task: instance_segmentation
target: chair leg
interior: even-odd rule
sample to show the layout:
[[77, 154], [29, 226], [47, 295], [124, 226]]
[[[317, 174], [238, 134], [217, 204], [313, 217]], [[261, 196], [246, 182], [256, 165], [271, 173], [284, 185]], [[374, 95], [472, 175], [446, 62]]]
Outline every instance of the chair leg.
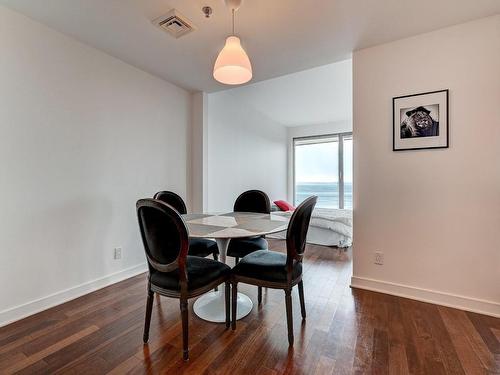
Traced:
[[293, 325], [292, 308], [291, 289], [286, 289], [285, 292], [285, 296], [286, 312], [287, 318], [288, 336], [289, 346], [293, 346], [294, 339], [293, 332]]
[[146, 312], [144, 330], [143, 339], [144, 343], [147, 343], [149, 339], [149, 333], [152, 310], [154, 299], [154, 294], [148, 287], [148, 292], [146, 308]]
[[[218, 261], [218, 253], [214, 252], [213, 255], [213, 259], [216, 261]], [[217, 285], [214, 289], [215, 293], [216, 292], [218, 291], [218, 287]]]
[[258, 288], [258, 304], [260, 305], [262, 302], [262, 288], [260, 285]]
[[306, 312], [304, 296], [303, 281], [301, 280], [298, 284], [299, 297], [300, 301], [301, 311], [302, 318], [305, 319], [306, 317]]
[[235, 330], [236, 328], [237, 305], [237, 283], [232, 283], [232, 330]]
[[183, 344], [183, 359], [188, 361], [189, 357], [188, 344], [188, 304], [187, 299], [181, 299], [180, 302], [180, 306], [182, 321]]
[[226, 328], [229, 328], [230, 326], [230, 303], [231, 297], [230, 292], [231, 294], [230, 282], [226, 281], [225, 284], [225, 308], [226, 320], [225, 325], [226, 323]]

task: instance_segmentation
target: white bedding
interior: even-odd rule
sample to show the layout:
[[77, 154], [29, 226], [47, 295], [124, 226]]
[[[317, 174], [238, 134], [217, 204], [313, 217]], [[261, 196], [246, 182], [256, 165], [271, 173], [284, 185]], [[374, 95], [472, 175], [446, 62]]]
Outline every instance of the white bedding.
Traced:
[[[310, 224], [310, 233], [308, 235], [308, 242], [329, 246], [346, 247], [352, 245], [352, 210], [316, 208], [313, 212]], [[272, 212], [274, 214], [290, 218], [293, 212], [283, 212]], [[284, 233], [272, 237], [278, 238], [282, 238]]]

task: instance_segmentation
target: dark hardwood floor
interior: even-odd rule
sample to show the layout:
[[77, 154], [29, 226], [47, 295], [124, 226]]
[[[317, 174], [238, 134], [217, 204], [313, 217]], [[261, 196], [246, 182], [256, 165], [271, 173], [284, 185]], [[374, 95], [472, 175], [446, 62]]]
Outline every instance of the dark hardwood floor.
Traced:
[[[250, 315], [238, 322], [237, 331], [226, 330], [224, 325], [204, 322], [192, 313], [190, 301], [190, 362], [184, 362], [181, 357], [181, 325], [178, 301], [165, 298], [155, 301], [148, 346], [141, 343], [146, 299], [146, 275], [141, 275], [82, 297], [0, 329], [0, 374], [20, 373], [33, 374], [99, 374], [103, 373], [126, 374], [161, 373], [184, 374], [256, 374], [269, 375], [286, 373], [309, 374], [464, 374], [487, 374], [500, 373], [500, 319], [372, 292], [350, 289], [351, 262], [348, 255], [320, 246], [309, 246], [306, 252], [304, 284], [307, 313], [306, 323], [301, 321], [298, 297], [296, 287], [293, 296], [295, 347], [289, 350], [287, 339], [284, 293], [278, 290], [264, 290], [262, 307], [255, 307]], [[257, 302], [257, 288], [241, 285], [241, 290]], [[284, 241], [271, 241], [271, 248], [284, 251]]]

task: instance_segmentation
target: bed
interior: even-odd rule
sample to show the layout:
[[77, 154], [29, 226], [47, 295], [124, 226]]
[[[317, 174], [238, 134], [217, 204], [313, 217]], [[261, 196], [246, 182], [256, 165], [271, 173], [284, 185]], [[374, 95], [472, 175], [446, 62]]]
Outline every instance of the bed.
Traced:
[[[352, 210], [338, 209], [316, 208], [313, 212], [307, 237], [307, 242], [325, 246], [333, 246], [341, 248], [346, 248], [352, 245]], [[286, 239], [286, 230], [266, 237], [273, 238]], [[275, 211], [273, 214], [291, 218], [292, 212]]]

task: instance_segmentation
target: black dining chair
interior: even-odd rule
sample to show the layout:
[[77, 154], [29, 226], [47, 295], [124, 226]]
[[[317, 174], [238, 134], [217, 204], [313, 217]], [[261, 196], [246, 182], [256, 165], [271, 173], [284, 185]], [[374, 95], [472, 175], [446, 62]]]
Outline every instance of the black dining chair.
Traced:
[[[189, 250], [188, 254], [195, 256], [204, 257], [212, 255], [214, 260], [218, 260], [219, 250], [216, 242], [212, 240], [204, 238], [189, 238]], [[177, 194], [171, 191], [160, 191], [155, 194], [154, 198], [170, 205], [173, 207], [182, 215], [187, 213], [187, 209], [185, 203], [181, 197]]]
[[[239, 195], [234, 204], [233, 212], [241, 212], [262, 213], [269, 214], [271, 211], [271, 205], [269, 197], [265, 192], [258, 190], [248, 190]], [[235, 257], [235, 264], [238, 264], [239, 259], [255, 251], [268, 249], [268, 244], [264, 236], [253, 236], [255, 237], [235, 238], [231, 239], [227, 251], [227, 256]], [[260, 304], [262, 300], [262, 287], [258, 286], [258, 303]]]
[[182, 321], [183, 343], [183, 357], [186, 361], [189, 355], [188, 348], [188, 299], [205, 293], [224, 282], [226, 294], [225, 302], [226, 314], [226, 327], [229, 327], [230, 303], [230, 267], [220, 262], [205, 258], [188, 255], [189, 242], [188, 237], [188, 230], [184, 221], [175, 208], [158, 200], [150, 199], [140, 199], [136, 205], [139, 225], [149, 270], [147, 290], [147, 301], [143, 341], [147, 344], [149, 337], [149, 331], [154, 297], [154, 293], [164, 296], [179, 299]]
[[306, 315], [302, 276], [302, 263], [306, 242], [306, 238], [312, 212], [317, 201], [317, 196], [311, 196], [301, 203], [293, 213], [288, 228], [286, 242], [287, 254], [266, 250], [256, 251], [244, 257], [232, 270], [231, 274], [232, 294], [233, 298], [232, 305], [232, 329], [236, 329], [236, 310], [237, 286], [239, 282], [268, 288], [281, 289], [285, 290], [285, 298], [289, 345], [293, 346], [293, 328], [291, 291], [293, 286], [298, 285], [302, 319], [306, 319]]
[[[271, 208], [270, 200], [265, 192], [258, 190], [250, 190], [241, 194], [235, 201], [233, 210], [236, 212], [246, 212], [270, 214]], [[236, 264], [238, 263], [239, 259], [255, 251], [266, 249], [268, 248], [268, 244], [263, 235], [254, 237], [238, 238], [231, 239], [227, 251], [227, 255], [236, 258]]]

